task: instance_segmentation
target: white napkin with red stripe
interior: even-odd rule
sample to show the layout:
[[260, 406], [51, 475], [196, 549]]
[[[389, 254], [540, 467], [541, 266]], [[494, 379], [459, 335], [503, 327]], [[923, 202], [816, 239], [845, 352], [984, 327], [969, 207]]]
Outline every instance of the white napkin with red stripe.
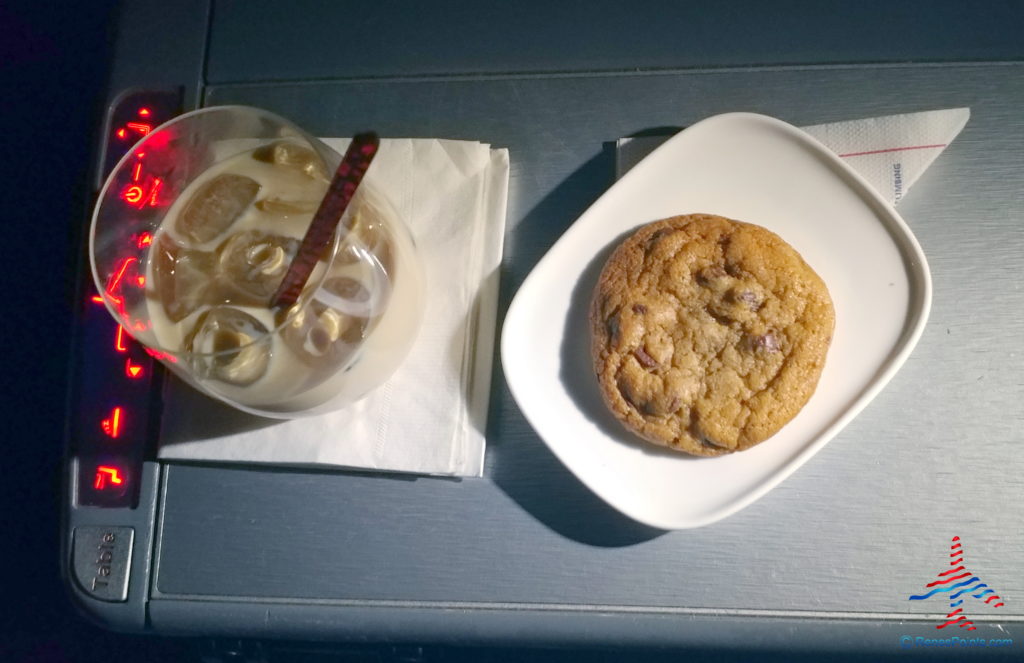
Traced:
[[[911, 187], [965, 126], [970, 116], [970, 108], [957, 108], [886, 116], [801, 127], [805, 131], [841, 157], [873, 186], [882, 196], [895, 205], [903, 198]], [[618, 144], [618, 176], [623, 174], [656, 147], [666, 140], [669, 136], [646, 136], [619, 139]]]
[[911, 187], [965, 126], [970, 116], [969, 108], [959, 108], [886, 116], [859, 120], [801, 127], [804, 131], [818, 140], [846, 161], [892, 204], [897, 204]]

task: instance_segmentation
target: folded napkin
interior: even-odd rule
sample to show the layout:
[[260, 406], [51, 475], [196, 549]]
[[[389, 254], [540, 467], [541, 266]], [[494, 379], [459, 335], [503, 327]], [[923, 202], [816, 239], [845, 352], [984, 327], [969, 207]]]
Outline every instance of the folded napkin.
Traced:
[[[385, 184], [389, 198], [408, 223], [415, 238], [427, 280], [424, 322], [409, 356], [390, 380], [359, 402], [337, 412], [286, 421], [266, 420], [236, 412], [172, 380], [165, 394], [159, 458], [170, 460], [266, 463], [302, 466], [328, 466], [455, 476], [481, 476], [496, 319], [498, 277], [503, 245], [509, 175], [508, 151], [477, 142], [424, 139], [383, 139], [367, 180]], [[343, 154], [349, 139], [325, 138], [325, 142]]]
[[[842, 158], [892, 204], [897, 204], [921, 175], [962, 130], [971, 116], [968, 107], [895, 115], [803, 127], [801, 128]], [[669, 136], [646, 136], [635, 138], [624, 138], [617, 141], [619, 177], [661, 143]]]
[[840, 156], [892, 204], [897, 204], [921, 175], [964, 128], [970, 116], [968, 107], [879, 117], [860, 120], [808, 126], [801, 128]]

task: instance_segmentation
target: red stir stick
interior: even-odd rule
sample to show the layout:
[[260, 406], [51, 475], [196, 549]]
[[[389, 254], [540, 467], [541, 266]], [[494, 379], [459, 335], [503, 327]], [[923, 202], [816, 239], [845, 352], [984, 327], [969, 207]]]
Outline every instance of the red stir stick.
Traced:
[[271, 300], [271, 308], [283, 308], [291, 306], [297, 301], [316, 264], [330, 243], [338, 224], [379, 149], [379, 136], [372, 131], [354, 136], [311, 222], [295, 256], [278, 289]]

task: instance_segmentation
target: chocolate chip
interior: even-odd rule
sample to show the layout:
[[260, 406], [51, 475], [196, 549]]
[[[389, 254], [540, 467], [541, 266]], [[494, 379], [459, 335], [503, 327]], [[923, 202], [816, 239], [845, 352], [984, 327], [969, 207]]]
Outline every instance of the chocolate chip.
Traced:
[[674, 232], [672, 229], [662, 228], [653, 233], [647, 240], [646, 247], [646, 252], [650, 252], [659, 241], [664, 237]]
[[750, 347], [754, 350], [763, 350], [767, 352], [776, 352], [780, 350], [780, 347], [777, 339], [773, 333], [768, 333], [766, 334], [753, 336], [749, 338]]
[[623, 399], [633, 407], [639, 410], [640, 406], [637, 402], [628, 383], [620, 380], [617, 385], [618, 390]]
[[744, 290], [735, 295], [736, 300], [745, 303], [751, 311], [757, 311], [760, 307], [759, 297], [753, 292], [749, 290]]
[[702, 434], [699, 439], [702, 445], [708, 447], [718, 449], [728, 449], [730, 448], [717, 442], [713, 439], [707, 436]]
[[629, 390], [621, 385], [619, 387], [620, 393], [626, 402], [636, 409], [638, 413], [648, 416], [661, 416], [664, 414], [659, 407], [657, 402], [653, 400], [648, 400], [638, 403], [637, 400]]
[[617, 313], [607, 319], [605, 325], [611, 344], [617, 344], [620, 332], [620, 323], [618, 314]]
[[689, 426], [688, 431], [691, 435], [699, 441], [702, 446], [715, 449], [724, 449], [729, 450], [729, 447], [719, 443], [705, 433], [701, 428], [699, 421], [699, 417], [695, 409], [691, 409]]
[[642, 348], [636, 348], [632, 353], [639, 363], [646, 368], [653, 368], [659, 365], [657, 361], [652, 357]]
[[704, 308], [705, 312], [713, 319], [720, 324], [724, 326], [729, 326], [733, 321], [731, 317], [719, 311], [714, 310], [712, 307], [706, 305]]
[[716, 264], [708, 267], [698, 272], [695, 277], [698, 284], [703, 286], [707, 286], [727, 275], [726, 270], [720, 265]]
[[635, 304], [631, 307], [633, 312], [639, 315], [645, 314], [648, 310], [646, 306], [642, 304]]

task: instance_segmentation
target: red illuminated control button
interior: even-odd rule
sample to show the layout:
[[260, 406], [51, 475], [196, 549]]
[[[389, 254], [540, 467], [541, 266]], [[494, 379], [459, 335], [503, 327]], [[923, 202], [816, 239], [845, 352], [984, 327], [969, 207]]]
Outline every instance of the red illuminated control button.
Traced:
[[[145, 187], [138, 183], [129, 184], [121, 191], [120, 196], [122, 200], [140, 209], [146, 206], [155, 207], [162, 205], [160, 193], [164, 183], [163, 178], [149, 176], [144, 183]], [[140, 182], [141, 168], [137, 168], [134, 182]], [[141, 163], [136, 165], [141, 167]]]
[[125, 332], [123, 326], [118, 325], [115, 335], [115, 349], [119, 352], [127, 352], [127, 347], [125, 344]]
[[136, 132], [140, 135], [145, 135], [149, 133], [152, 129], [152, 125], [150, 124], [134, 122], [128, 122], [125, 126], [130, 129]]
[[144, 368], [142, 365], [133, 363], [130, 358], [126, 360], [125, 367], [125, 372], [126, 376], [132, 379], [139, 379], [143, 377], [144, 372]]
[[129, 485], [127, 473], [123, 466], [112, 464], [102, 464], [96, 466], [93, 473], [91, 486], [95, 492], [104, 494], [113, 497], [119, 497], [125, 495]]
[[124, 409], [119, 406], [113, 408], [107, 418], [101, 420], [100, 425], [103, 432], [111, 438], [117, 439], [123, 430], [125, 422]]
[[137, 204], [145, 198], [145, 191], [140, 185], [129, 185], [121, 194], [122, 198], [127, 202], [133, 204]]

